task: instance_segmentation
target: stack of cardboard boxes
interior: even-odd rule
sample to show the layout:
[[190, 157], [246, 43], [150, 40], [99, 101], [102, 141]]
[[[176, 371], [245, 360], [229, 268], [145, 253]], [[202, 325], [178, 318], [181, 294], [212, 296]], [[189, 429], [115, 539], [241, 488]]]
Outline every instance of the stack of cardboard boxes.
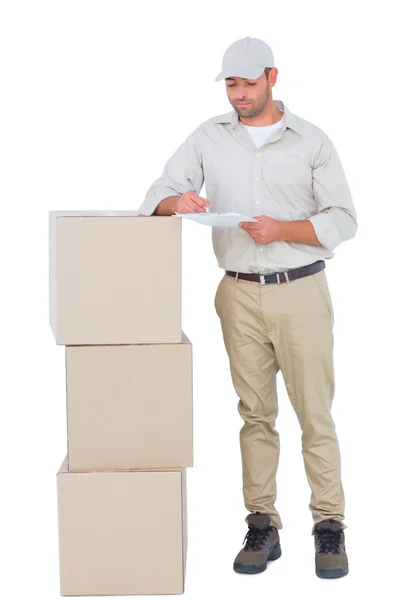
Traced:
[[192, 344], [181, 329], [181, 259], [182, 219], [138, 216], [137, 211], [50, 211], [49, 216], [50, 248], [50, 322], [57, 344], [65, 345], [68, 452], [57, 475], [61, 595], [184, 594], [187, 545], [186, 467], [193, 466], [193, 419]]

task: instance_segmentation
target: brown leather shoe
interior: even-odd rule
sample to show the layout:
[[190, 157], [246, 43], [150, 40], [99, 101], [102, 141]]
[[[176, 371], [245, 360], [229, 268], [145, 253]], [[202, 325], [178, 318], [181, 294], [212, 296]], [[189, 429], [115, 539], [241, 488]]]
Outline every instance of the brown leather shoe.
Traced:
[[316, 576], [323, 578], [334, 578], [341, 577], [347, 574], [349, 570], [347, 556], [345, 546], [344, 531], [341, 523], [333, 519], [328, 519], [318, 523], [314, 530]]
[[268, 560], [275, 560], [281, 556], [281, 550], [278, 529], [270, 524], [270, 517], [264, 513], [256, 512], [254, 513], [249, 513], [246, 519], [248, 526], [248, 531], [243, 541], [246, 542], [244, 546], [235, 559], [233, 567], [235, 571], [239, 573], [254, 574], [262, 572], [266, 569]]

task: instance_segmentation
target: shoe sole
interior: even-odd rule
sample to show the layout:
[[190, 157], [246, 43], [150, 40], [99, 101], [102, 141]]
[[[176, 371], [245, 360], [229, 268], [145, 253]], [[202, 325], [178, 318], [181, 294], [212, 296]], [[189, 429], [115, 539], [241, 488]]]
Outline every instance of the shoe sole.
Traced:
[[275, 560], [279, 558], [282, 553], [280, 543], [279, 541], [274, 547], [264, 563], [261, 565], [246, 564], [238, 563], [234, 563], [233, 567], [235, 572], [249, 574], [255, 574], [260, 573], [266, 570], [268, 561]]
[[325, 578], [338, 578], [346, 575], [349, 571], [348, 567], [344, 567], [346, 568], [330, 569], [316, 569], [316, 574], [318, 577]]

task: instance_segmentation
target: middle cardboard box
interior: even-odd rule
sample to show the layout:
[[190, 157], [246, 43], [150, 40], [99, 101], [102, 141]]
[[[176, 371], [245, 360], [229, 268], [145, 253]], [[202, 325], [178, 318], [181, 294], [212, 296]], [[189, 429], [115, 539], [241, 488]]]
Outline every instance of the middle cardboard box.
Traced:
[[65, 345], [68, 454], [68, 470], [77, 472], [166, 467], [193, 467], [193, 390], [192, 345], [183, 330], [181, 343], [106, 345]]

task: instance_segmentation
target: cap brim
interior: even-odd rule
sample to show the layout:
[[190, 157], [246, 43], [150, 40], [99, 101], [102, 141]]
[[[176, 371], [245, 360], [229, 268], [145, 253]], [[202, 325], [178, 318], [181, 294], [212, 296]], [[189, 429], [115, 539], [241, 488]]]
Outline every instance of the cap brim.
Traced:
[[265, 67], [262, 66], [258, 67], [250, 67], [228, 71], [223, 69], [218, 75], [214, 81], [219, 81], [226, 78], [231, 77], [241, 77], [247, 79], [257, 79], [261, 76], [264, 71]]

